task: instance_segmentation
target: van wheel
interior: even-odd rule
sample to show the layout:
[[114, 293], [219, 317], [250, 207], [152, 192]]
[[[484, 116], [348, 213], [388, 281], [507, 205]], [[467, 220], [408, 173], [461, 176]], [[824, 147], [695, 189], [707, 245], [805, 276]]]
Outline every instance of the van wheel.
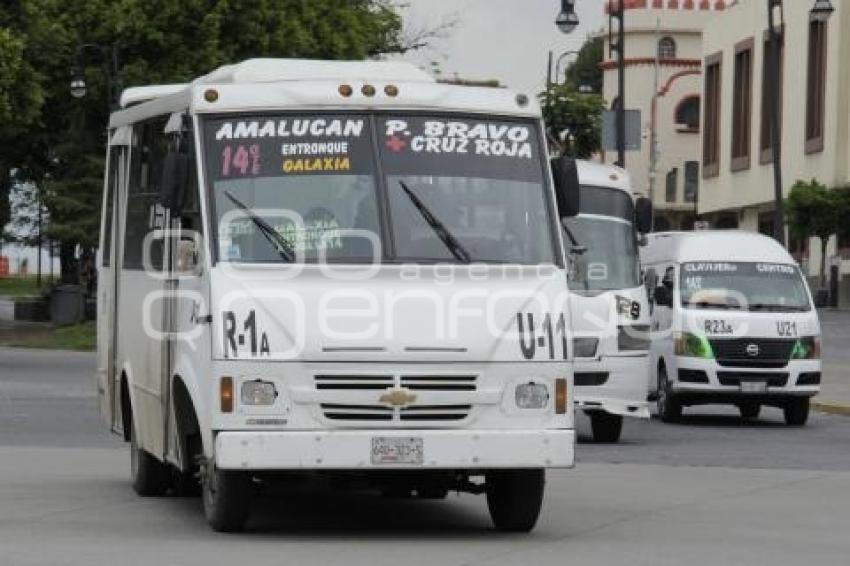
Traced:
[[785, 421], [788, 426], [803, 426], [807, 422], [810, 410], [810, 398], [796, 398], [786, 401], [783, 408]]
[[203, 475], [203, 504], [205, 516], [209, 525], [217, 532], [237, 532], [242, 531], [250, 513], [252, 490], [252, 481], [250, 476], [244, 472], [219, 470], [211, 462]]
[[588, 414], [591, 421], [591, 426], [593, 437], [593, 441], [597, 443], [615, 443], [619, 441], [621, 435], [623, 422], [623, 417], [603, 411], [593, 411]]
[[545, 481], [545, 471], [541, 469], [525, 470], [494, 471], [486, 474], [486, 497], [491, 518], [497, 530], [505, 532], [527, 533], [533, 529], [538, 519], [542, 505]]
[[164, 494], [170, 485], [170, 471], [167, 465], [158, 460], [152, 455], [138, 445], [137, 436], [134, 423], [130, 428], [130, 449], [131, 479], [133, 488], [138, 495], [145, 497], [159, 496]]
[[738, 405], [738, 406], [742, 419], [747, 420], [752, 420], [757, 419], [760, 413], [761, 409], [761, 405], [758, 403], [750, 402], [746, 402]]
[[666, 423], [672, 423], [677, 422], [681, 419], [682, 411], [682, 406], [671, 389], [665, 366], [661, 366], [658, 370], [657, 412], [662, 421]]

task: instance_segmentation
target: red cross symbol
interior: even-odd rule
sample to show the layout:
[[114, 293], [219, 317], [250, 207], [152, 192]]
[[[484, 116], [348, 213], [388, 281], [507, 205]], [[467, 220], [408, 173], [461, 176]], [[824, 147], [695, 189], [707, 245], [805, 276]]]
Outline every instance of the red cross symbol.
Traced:
[[397, 153], [403, 150], [407, 147], [407, 142], [403, 139], [395, 135], [389, 137], [385, 143], [386, 147], [392, 151]]

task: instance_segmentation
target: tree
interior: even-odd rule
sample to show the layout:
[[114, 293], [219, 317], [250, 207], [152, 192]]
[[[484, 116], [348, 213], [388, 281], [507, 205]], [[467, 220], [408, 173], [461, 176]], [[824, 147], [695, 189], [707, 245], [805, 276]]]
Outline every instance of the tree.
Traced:
[[0, 147], [5, 148], [0, 154], [0, 252], [4, 242], [10, 238], [3, 230], [11, 219], [10, 193], [12, 188], [14, 168], [22, 156], [15, 140], [37, 119], [42, 101], [41, 90], [36, 81], [35, 72], [24, 58], [24, 41], [10, 29], [0, 26], [0, 125]]
[[791, 234], [796, 238], [805, 239], [812, 237], [819, 237], [821, 245], [820, 285], [824, 289], [827, 283], [826, 274], [826, 255], [827, 245], [830, 237], [838, 232], [842, 222], [847, 222], [839, 214], [838, 191], [831, 190], [813, 178], [810, 182], [798, 181], [794, 185], [786, 202], [786, 213]]
[[605, 105], [601, 95], [590, 93], [581, 93], [570, 85], [554, 85], [540, 95], [544, 120], [550, 141], [555, 140], [562, 146], [562, 153], [578, 158], [588, 159], [599, 150], [601, 142], [601, 118]]
[[0, 220], [4, 211], [2, 197], [12, 170], [21, 182], [31, 181], [41, 193], [50, 220], [46, 233], [60, 242], [60, 262], [65, 280], [75, 278], [75, 248], [94, 246], [99, 227], [103, 151], [107, 122], [106, 83], [98, 57], [86, 57], [88, 96], [82, 100], [73, 99], [68, 92], [69, 73], [75, 62], [76, 47], [82, 43], [118, 47], [124, 86], [163, 83], [186, 82], [221, 65], [252, 57], [292, 57], [338, 59], [359, 59], [384, 53], [397, 53], [422, 46], [430, 37], [426, 30], [405, 38], [400, 17], [391, 0], [256, 0], [241, 2], [222, 0], [21, 0], [5, 2], [0, 22], [0, 118], [7, 107], [13, 120], [0, 119]]
[[[603, 86], [603, 72], [601, 67], [604, 57], [604, 42], [602, 37], [595, 37], [587, 40], [580, 49], [575, 61], [570, 64], [566, 71], [565, 82], [577, 90], [583, 87], [590, 87], [592, 92], [601, 93]], [[560, 80], [559, 76], [556, 81]]]

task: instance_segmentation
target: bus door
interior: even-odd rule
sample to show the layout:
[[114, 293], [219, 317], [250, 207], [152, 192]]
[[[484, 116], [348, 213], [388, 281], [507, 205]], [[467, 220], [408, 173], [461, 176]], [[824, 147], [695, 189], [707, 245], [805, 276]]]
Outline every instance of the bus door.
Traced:
[[[183, 114], [173, 114], [166, 126], [166, 132], [169, 137], [169, 152], [181, 154], [186, 161], [184, 175], [175, 182], [181, 186], [179, 199], [171, 203], [168, 238], [168, 276], [165, 282], [167, 298], [163, 302], [163, 318], [168, 334], [164, 356], [163, 385], [163, 426], [165, 453], [168, 459], [177, 464], [181, 463], [180, 444], [173, 441], [179, 437], [173, 411], [171, 379], [177, 372], [175, 365], [181, 356], [189, 356], [194, 360], [210, 360], [210, 328], [211, 318], [208, 300], [208, 282], [203, 276], [203, 259], [205, 247], [200, 194], [192, 133], [187, 127], [187, 122]], [[196, 364], [192, 364], [197, 370], [201, 368]]]
[[131, 130], [125, 126], [111, 132], [108, 149], [101, 224], [97, 289], [97, 333], [98, 337], [97, 352], [97, 386], [100, 411], [103, 419], [114, 429], [119, 414], [118, 405], [116, 366], [117, 298], [117, 277], [120, 270], [120, 246], [116, 245], [120, 232], [121, 204], [125, 197], [127, 173], [127, 159]]
[[118, 277], [117, 302], [120, 319], [117, 323], [119, 330], [116, 341], [118, 360], [127, 369], [132, 389], [131, 395], [137, 436], [140, 446], [153, 454], [162, 454], [163, 393], [162, 384], [166, 329], [163, 318], [168, 256], [169, 250], [163, 235], [168, 224], [168, 212], [160, 203], [160, 186], [164, 159], [167, 152], [167, 139], [164, 131], [166, 118], [162, 117], [134, 124], [130, 149], [127, 185], [127, 196], [125, 200], [126, 220], [123, 226], [123, 251], [121, 261], [121, 271]]

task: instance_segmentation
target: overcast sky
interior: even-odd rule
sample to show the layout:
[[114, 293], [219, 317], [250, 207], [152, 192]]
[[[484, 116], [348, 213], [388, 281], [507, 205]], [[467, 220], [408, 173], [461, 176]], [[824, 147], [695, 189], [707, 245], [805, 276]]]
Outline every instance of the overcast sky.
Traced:
[[548, 50], [552, 50], [556, 57], [565, 51], [579, 48], [589, 33], [599, 30], [605, 25], [602, 0], [577, 0], [576, 8], [581, 24], [571, 35], [562, 34], [554, 25], [554, 18], [560, 10], [560, 0], [404, 0], [410, 6], [403, 12], [406, 26], [409, 30], [434, 27], [454, 18], [457, 23], [448, 33], [445, 39], [433, 41], [431, 48], [407, 54], [403, 58], [421, 66], [430, 67], [431, 61], [436, 61], [444, 76], [458, 75], [470, 79], [497, 79], [512, 88], [534, 94], [544, 89]]

